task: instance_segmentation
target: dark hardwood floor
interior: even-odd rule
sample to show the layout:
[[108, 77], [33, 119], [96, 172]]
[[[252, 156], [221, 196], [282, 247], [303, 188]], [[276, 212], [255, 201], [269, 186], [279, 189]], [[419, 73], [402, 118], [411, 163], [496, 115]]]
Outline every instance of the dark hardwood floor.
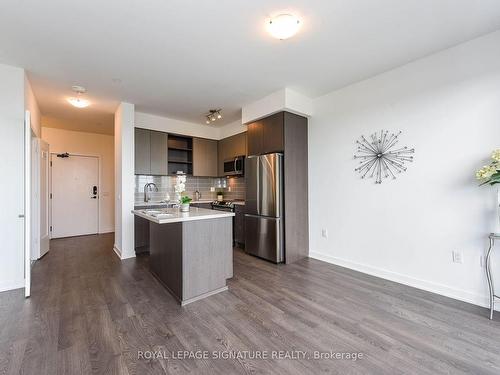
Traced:
[[[286, 266], [277, 266], [246, 255], [240, 251], [235, 252], [234, 278], [229, 282], [229, 290], [181, 308], [148, 271], [148, 256], [120, 262], [112, 251], [113, 235], [99, 235], [52, 241], [50, 253], [34, 265], [32, 297], [24, 300], [22, 290], [0, 293], [0, 374], [185, 374], [321, 374], [500, 374], [500, 319], [489, 321], [485, 309], [310, 259]], [[204, 351], [221, 355], [241, 350], [240, 355], [256, 355], [255, 350], [272, 357], [274, 351], [305, 351], [309, 357], [315, 352], [361, 352], [363, 357], [357, 360], [299, 358], [295, 359], [257, 359], [253, 358], [219, 359], [161, 359], [179, 351]], [[157, 359], [143, 359], [139, 352], [155, 351]]]

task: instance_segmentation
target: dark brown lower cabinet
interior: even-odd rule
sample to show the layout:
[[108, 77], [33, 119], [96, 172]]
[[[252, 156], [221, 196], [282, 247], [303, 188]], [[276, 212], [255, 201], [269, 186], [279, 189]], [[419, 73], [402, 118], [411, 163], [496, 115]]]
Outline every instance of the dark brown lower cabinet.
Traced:
[[245, 205], [235, 204], [234, 231], [234, 244], [241, 248], [245, 248], [245, 216], [244, 218], [245, 210]]
[[138, 216], [134, 216], [134, 225], [135, 247], [135, 252], [138, 253], [149, 252], [149, 220], [143, 218]]

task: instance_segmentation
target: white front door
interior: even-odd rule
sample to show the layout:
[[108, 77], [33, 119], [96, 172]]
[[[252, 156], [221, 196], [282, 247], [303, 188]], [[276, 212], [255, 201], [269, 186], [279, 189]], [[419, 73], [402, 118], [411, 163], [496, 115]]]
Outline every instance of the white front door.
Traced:
[[52, 164], [51, 173], [51, 214], [52, 238], [66, 237], [98, 233], [98, 207], [99, 165], [99, 159], [96, 157], [73, 155], [66, 157], [61, 157], [56, 154], [51, 154], [51, 160]]
[[49, 240], [50, 238], [49, 221], [49, 169], [50, 155], [49, 144], [43, 140], [39, 140], [39, 147], [40, 157], [39, 161], [40, 165], [39, 182], [39, 198], [40, 202], [39, 207], [39, 226], [40, 256], [42, 256], [49, 251]]
[[32, 129], [31, 131], [31, 118], [30, 111], [25, 111], [24, 136], [24, 216], [24, 260], [25, 270], [24, 274], [25, 278], [25, 297], [29, 297], [31, 293], [31, 249], [32, 239], [31, 228], [32, 224], [31, 205], [31, 157]]

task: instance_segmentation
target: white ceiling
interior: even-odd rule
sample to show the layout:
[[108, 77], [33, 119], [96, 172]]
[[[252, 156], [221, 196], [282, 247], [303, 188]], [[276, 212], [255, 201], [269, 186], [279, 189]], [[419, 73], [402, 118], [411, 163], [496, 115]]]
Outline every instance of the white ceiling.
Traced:
[[[288, 87], [311, 97], [315, 97], [435, 52], [500, 28], [500, 0], [294, 0], [286, 1], [268, 0], [147, 0], [93, 0], [79, 1], [57, 0], [2, 0], [0, 4], [0, 63], [21, 66], [27, 70], [43, 114], [81, 123], [89, 122], [96, 126], [111, 126], [113, 113], [119, 100], [135, 103], [138, 111], [204, 124], [203, 114], [210, 108], [222, 108], [225, 115], [222, 125], [237, 120], [242, 106], [283, 87]], [[294, 38], [284, 41], [272, 39], [264, 32], [265, 17], [284, 10], [294, 11], [303, 17], [303, 29]], [[71, 95], [70, 85], [85, 85], [93, 105], [85, 110], [73, 109], [64, 100]]]

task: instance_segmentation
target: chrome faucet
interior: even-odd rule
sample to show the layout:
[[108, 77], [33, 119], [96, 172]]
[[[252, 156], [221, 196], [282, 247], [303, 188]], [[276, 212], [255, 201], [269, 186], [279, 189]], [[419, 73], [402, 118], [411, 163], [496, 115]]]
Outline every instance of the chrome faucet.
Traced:
[[154, 189], [154, 191], [158, 192], [158, 188], [156, 184], [154, 183], [146, 183], [144, 187], [144, 202], [149, 202], [150, 199], [149, 192], [153, 191], [152, 190], [153, 187]]

